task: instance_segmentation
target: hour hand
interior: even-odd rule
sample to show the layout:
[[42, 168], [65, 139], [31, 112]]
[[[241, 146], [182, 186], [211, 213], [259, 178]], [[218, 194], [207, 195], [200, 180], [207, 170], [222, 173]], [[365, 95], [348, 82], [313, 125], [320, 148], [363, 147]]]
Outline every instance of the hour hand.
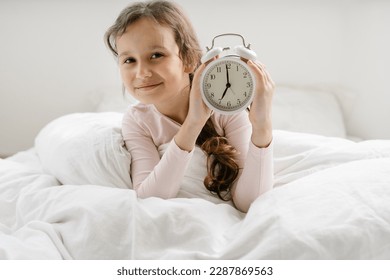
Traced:
[[223, 93], [221, 98], [218, 100], [222, 100], [226, 94], [227, 91], [229, 87], [226, 87]]

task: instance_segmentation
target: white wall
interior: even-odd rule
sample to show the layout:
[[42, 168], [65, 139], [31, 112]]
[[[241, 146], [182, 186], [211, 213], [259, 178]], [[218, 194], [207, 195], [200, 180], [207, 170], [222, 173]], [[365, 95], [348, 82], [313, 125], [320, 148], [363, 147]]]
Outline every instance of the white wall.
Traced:
[[343, 55], [344, 61], [339, 83], [348, 88], [355, 94], [355, 99], [345, 100], [344, 105], [347, 115], [347, 122], [348, 128], [351, 134], [358, 135], [363, 138], [385, 138], [390, 139], [390, 72], [389, 68], [390, 64], [390, 1], [358, 1], [360, 5], [355, 5], [348, 7], [347, 14], [345, 18], [345, 46]]
[[31, 1], [8, 1], [0, 0], [0, 32], [1, 36], [0, 53], [0, 93], [1, 97], [0, 108], [0, 154], [9, 154], [32, 146], [34, 137], [47, 122], [58, 116], [71, 112], [93, 110], [89, 97], [91, 91], [118, 82], [116, 69], [111, 57], [104, 46], [102, 37], [106, 28], [124, 5], [124, 1], [115, 5], [107, 1], [45, 1], [41, 0]]
[[[214, 35], [226, 32], [237, 32], [243, 34], [267, 66], [277, 84], [311, 85], [329, 88], [337, 92], [347, 113], [346, 117], [349, 133], [364, 138], [390, 138], [390, 127], [386, 124], [390, 116], [390, 103], [387, 66], [390, 62], [390, 36], [388, 30], [390, 23], [390, 6], [386, 1], [352, 0], [276, 0], [272, 1], [236, 0], [178, 0], [192, 20], [203, 46], [209, 46]], [[34, 137], [45, 124], [58, 116], [72, 112], [93, 111], [103, 91], [113, 88], [112, 95], [121, 95], [118, 71], [114, 62], [102, 39], [105, 31], [115, 19], [121, 9], [132, 1], [123, 0], [111, 1], [99, 0], [78, 1], [42, 0], [0, 0], [0, 154], [11, 154], [32, 146]], [[227, 41], [215, 41], [223, 44]]]

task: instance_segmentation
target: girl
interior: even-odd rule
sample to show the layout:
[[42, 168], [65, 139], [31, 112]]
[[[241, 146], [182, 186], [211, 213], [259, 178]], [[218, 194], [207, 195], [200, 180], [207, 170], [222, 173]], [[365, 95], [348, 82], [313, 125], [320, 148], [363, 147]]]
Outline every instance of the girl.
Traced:
[[[188, 19], [176, 4], [165, 1], [153, 1], [136, 3], [124, 9], [120, 14], [115, 23], [105, 34], [106, 43], [117, 59], [124, 88], [140, 103], [130, 107], [124, 116], [122, 127], [122, 132], [127, 148], [132, 156], [131, 173], [134, 188], [139, 198], [153, 197], [170, 198], [177, 197], [187, 170], [191, 168], [191, 163], [199, 166], [199, 160], [195, 161], [195, 151], [200, 147], [205, 154], [202, 163], [207, 171], [202, 178], [197, 178], [191, 183], [209, 192], [209, 196], [214, 196], [226, 201], [231, 200], [239, 211], [247, 212], [252, 202], [262, 194], [272, 188], [273, 174], [271, 105], [274, 86], [273, 81], [262, 64], [246, 61], [256, 77], [256, 92], [249, 114], [245, 111], [232, 116], [222, 115], [211, 111], [203, 102], [200, 91], [200, 76], [206, 65], [200, 65], [201, 52], [195, 32]], [[160, 155], [163, 146], [166, 150]]]

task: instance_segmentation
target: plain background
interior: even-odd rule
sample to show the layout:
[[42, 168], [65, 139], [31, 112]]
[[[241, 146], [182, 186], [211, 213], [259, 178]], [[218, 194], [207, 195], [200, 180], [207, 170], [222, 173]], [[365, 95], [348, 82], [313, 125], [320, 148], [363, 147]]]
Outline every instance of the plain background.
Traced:
[[[200, 0], [194, 1], [178, 0], [192, 21], [203, 47], [210, 46], [212, 37], [221, 33], [232, 32], [241, 33], [257, 53], [259, 58], [267, 67], [277, 84], [324, 88], [336, 93], [344, 111], [348, 134], [365, 139], [390, 139], [390, 87], [389, 83], [390, 47], [390, 1], [380, 0], [239, 0]], [[114, 99], [122, 95], [119, 74], [115, 61], [103, 42], [103, 35], [122, 9], [133, 1], [118, 0], [114, 1], [102, 0], [67, 1], [53, 0], [0, 0], [0, 155], [6, 156], [33, 146], [35, 137], [41, 128], [53, 119], [68, 113], [94, 111], [102, 99], [111, 95]], [[240, 40], [231, 41], [215, 41], [220, 46], [239, 44]]]

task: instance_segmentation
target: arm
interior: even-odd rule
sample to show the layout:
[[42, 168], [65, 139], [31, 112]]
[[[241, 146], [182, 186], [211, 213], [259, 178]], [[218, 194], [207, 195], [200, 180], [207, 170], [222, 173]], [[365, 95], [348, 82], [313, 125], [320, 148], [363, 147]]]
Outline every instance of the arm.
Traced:
[[190, 95], [190, 104], [187, 116], [180, 128], [169, 144], [168, 148], [160, 160], [159, 154], [151, 136], [149, 130], [164, 130], [160, 123], [147, 129], [144, 120], [133, 114], [128, 113], [124, 118], [122, 128], [122, 132], [128, 149], [132, 157], [131, 172], [134, 187], [139, 197], [146, 197], [155, 196], [163, 198], [169, 198], [176, 197], [179, 190], [181, 181], [192, 156], [196, 140], [199, 134], [210, 115], [210, 111], [203, 102], [200, 94], [199, 83], [198, 79], [205, 66], [203, 64], [195, 73], [193, 85]]
[[272, 141], [267, 148], [257, 148], [251, 141], [250, 143], [243, 171], [233, 191], [233, 200], [237, 208], [246, 213], [253, 201], [266, 192], [272, 189], [273, 185], [273, 145]]
[[171, 141], [161, 160], [159, 153], [152, 139], [152, 137], [142, 126], [134, 115], [127, 113], [123, 119], [122, 130], [123, 135], [127, 148], [132, 156], [131, 169], [131, 174], [134, 188], [138, 197], [143, 198], [154, 196], [164, 198], [169, 198], [176, 197], [180, 187], [179, 183], [184, 175], [187, 166], [192, 156], [192, 152], [182, 151], [176, 144], [174, 140]]
[[228, 139], [230, 144], [235, 147], [239, 154], [237, 159], [240, 169], [238, 177], [232, 188], [232, 195], [234, 204], [240, 211], [247, 212], [252, 202], [262, 194], [273, 188], [273, 142], [267, 148], [260, 148], [255, 146], [251, 138], [253, 134], [252, 131], [252, 126], [249, 120], [249, 116], [245, 111], [238, 114], [225, 119], [224, 130], [225, 128], [225, 135]]
[[273, 187], [273, 154], [272, 131], [272, 99], [274, 87], [274, 83], [266, 70], [264, 65], [257, 63], [256, 64], [249, 60], [247, 63], [255, 75], [257, 87], [249, 115], [249, 121], [250, 125], [245, 136], [246, 139], [250, 139], [249, 147], [245, 151], [243, 148], [246, 144], [236, 136], [235, 130], [237, 129], [237, 125], [233, 125], [231, 129], [231, 144], [237, 148], [246, 155], [245, 163], [241, 162], [243, 169], [237, 182], [232, 188], [233, 200], [237, 208], [242, 211], [247, 212], [252, 202], [259, 196]]
[[266, 147], [271, 143], [272, 139], [272, 102], [274, 87], [275, 85], [271, 77], [265, 68], [265, 65], [257, 62], [256, 64], [250, 60], [246, 62], [253, 72], [255, 76], [257, 85], [256, 90], [252, 104], [250, 109], [249, 118], [252, 125], [252, 135], [251, 139], [254, 144], [258, 147], [262, 148]]

